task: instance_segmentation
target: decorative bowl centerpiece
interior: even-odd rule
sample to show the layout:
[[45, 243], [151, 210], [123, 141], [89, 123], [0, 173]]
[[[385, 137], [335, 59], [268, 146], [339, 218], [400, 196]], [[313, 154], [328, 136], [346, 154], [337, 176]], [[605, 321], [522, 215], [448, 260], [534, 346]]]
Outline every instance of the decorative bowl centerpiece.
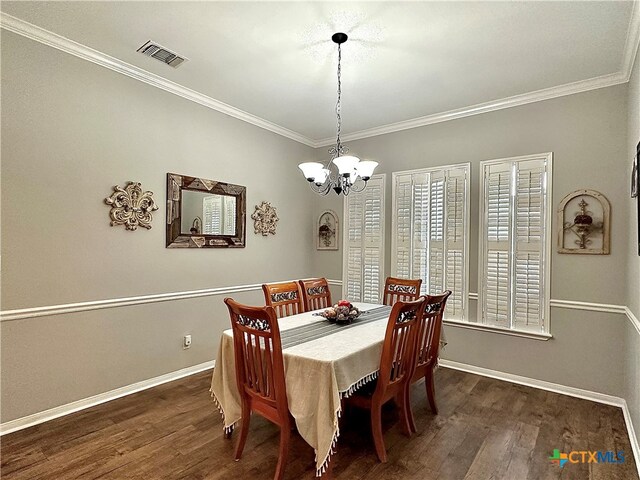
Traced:
[[332, 323], [345, 324], [349, 324], [355, 319], [359, 317], [361, 313], [358, 308], [354, 306], [347, 300], [340, 300], [336, 305], [329, 307], [320, 313], [320, 315]]

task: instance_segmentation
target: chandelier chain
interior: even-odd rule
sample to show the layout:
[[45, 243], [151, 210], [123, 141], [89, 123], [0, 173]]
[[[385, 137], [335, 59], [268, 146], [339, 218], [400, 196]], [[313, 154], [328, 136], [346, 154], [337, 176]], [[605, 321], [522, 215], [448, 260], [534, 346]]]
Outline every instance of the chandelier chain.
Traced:
[[338, 44], [338, 56], [337, 79], [337, 101], [336, 105], [337, 127], [337, 149], [339, 154], [341, 143], [340, 139], [341, 129], [341, 44]]

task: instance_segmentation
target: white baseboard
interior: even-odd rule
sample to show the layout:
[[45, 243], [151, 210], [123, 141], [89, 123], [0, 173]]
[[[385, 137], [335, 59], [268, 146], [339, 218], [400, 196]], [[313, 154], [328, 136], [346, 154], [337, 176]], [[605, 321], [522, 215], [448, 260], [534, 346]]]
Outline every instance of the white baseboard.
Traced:
[[509, 382], [553, 392], [605, 404], [621, 407], [624, 401], [622, 398], [600, 393], [562, 385], [536, 379], [498, 371], [461, 363], [449, 360], [441, 359], [438, 365], [449, 368], [479, 375]]
[[628, 406], [625, 400], [623, 398], [624, 406], [622, 407], [626, 426], [630, 440], [635, 459], [638, 474], [640, 477], [640, 444], [638, 441]]
[[635, 459], [636, 467], [640, 477], [640, 445], [638, 441], [626, 400], [622, 398], [582, 389], [517, 375], [444, 359], [440, 359], [438, 363], [443, 367], [462, 371], [513, 383], [553, 392], [618, 407], [622, 409], [625, 422], [632, 449]]
[[159, 376], [86, 398], [30, 415], [0, 424], [0, 436], [30, 427], [63, 416], [131, 394], [210, 369], [214, 368], [215, 364], [215, 360], [213, 360]]

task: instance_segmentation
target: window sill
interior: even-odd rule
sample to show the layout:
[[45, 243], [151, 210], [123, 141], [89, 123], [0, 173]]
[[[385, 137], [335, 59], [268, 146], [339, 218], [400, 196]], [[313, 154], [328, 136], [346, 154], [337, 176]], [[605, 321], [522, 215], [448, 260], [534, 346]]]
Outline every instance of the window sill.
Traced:
[[539, 340], [546, 341], [553, 337], [551, 334], [509, 329], [481, 324], [451, 320], [444, 320], [443, 323], [450, 326], [482, 331], [501, 334]]

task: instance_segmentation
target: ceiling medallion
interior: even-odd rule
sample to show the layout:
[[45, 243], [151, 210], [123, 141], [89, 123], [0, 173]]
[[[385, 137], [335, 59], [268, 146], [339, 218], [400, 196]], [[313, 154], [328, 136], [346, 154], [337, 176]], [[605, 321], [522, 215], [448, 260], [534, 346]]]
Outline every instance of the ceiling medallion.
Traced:
[[373, 161], [361, 161], [357, 157], [348, 155], [349, 149], [341, 143], [340, 135], [341, 131], [341, 45], [347, 41], [348, 37], [346, 33], [335, 33], [332, 37], [332, 41], [338, 45], [337, 92], [336, 114], [337, 120], [337, 136], [336, 145], [331, 147], [328, 151], [330, 159], [326, 166], [318, 162], [303, 162], [299, 166], [312, 189], [318, 194], [325, 195], [332, 189], [337, 195], [342, 194], [346, 196], [352, 191], [357, 192], [364, 190], [378, 163]]

